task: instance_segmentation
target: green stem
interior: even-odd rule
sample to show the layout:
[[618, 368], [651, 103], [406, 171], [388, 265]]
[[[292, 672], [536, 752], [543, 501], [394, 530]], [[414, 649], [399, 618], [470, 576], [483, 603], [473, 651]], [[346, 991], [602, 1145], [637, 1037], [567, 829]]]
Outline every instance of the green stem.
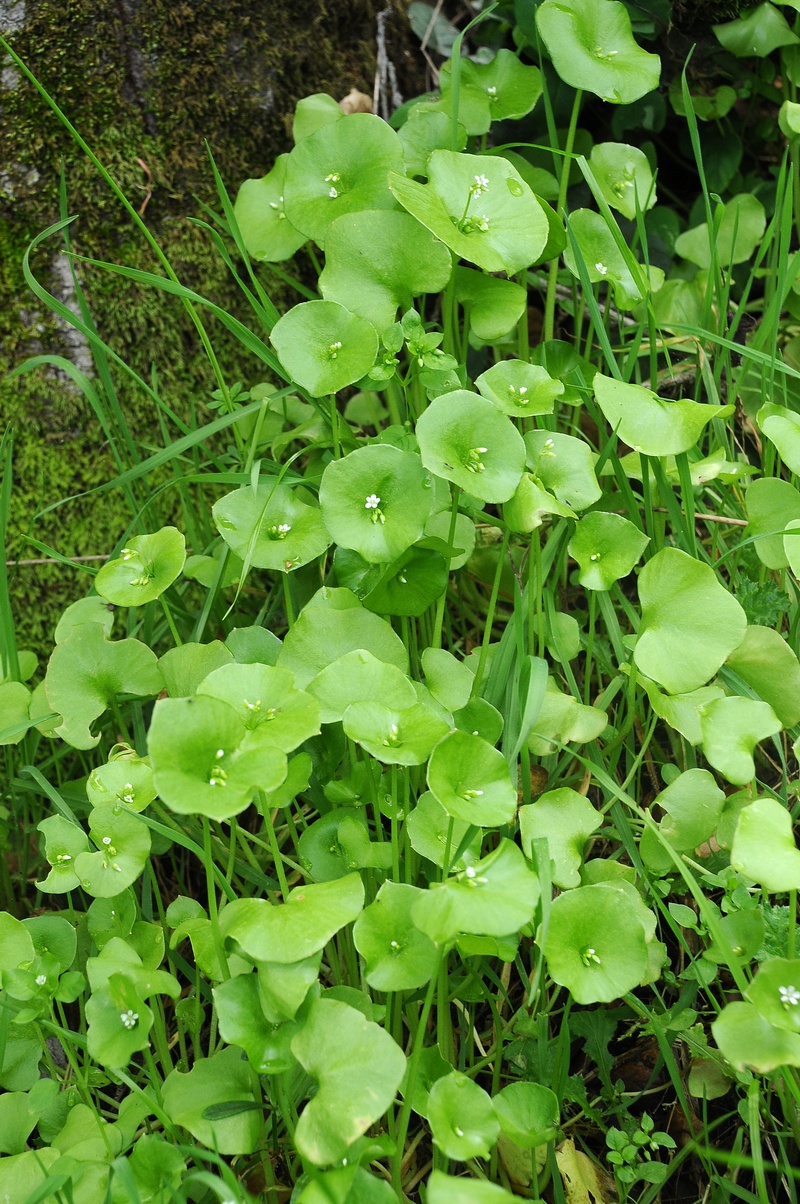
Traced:
[[[437, 602], [437, 607], [435, 615], [433, 631], [430, 646], [437, 649], [442, 647], [442, 634], [447, 596], [447, 583]], [[448, 545], [452, 548], [455, 535], [458, 512], [458, 507], [461, 491], [459, 486], [453, 484], [453, 496], [449, 529], [448, 534]], [[447, 559], [448, 581], [451, 558], [448, 554]]]
[[420, 1061], [424, 1046], [424, 1039], [437, 985], [439, 968], [444, 958], [444, 949], [440, 948], [438, 952], [437, 964], [428, 985], [417, 1029], [412, 1052], [408, 1062], [407, 1078], [403, 1102], [397, 1123], [396, 1148], [392, 1166], [392, 1184], [400, 1200], [404, 1199], [402, 1188], [402, 1168], [403, 1156], [410, 1118], [412, 1100], [418, 1074]]
[[207, 816], [202, 816], [202, 823], [204, 846], [204, 866], [206, 874], [206, 885], [209, 917], [211, 925], [212, 936], [217, 957], [224, 980], [228, 979], [230, 975], [227, 959], [219, 927], [216, 890], [214, 872], [214, 863], [211, 844], [211, 833], [209, 820]]
[[488, 651], [491, 641], [494, 618], [504, 562], [508, 547], [511, 531], [506, 528], [500, 550], [489, 603], [487, 610], [485, 625], [478, 666], [471, 693], [471, 697], [479, 696], [481, 686], [488, 656]]
[[[582, 89], [576, 89], [569, 126], [567, 133], [561, 172], [557, 205], [557, 213], [561, 216], [565, 208], [568, 187], [572, 153], [582, 97]], [[550, 261], [543, 327], [543, 342], [551, 341], [554, 336], [554, 328], [556, 293], [559, 260], [557, 257]]]

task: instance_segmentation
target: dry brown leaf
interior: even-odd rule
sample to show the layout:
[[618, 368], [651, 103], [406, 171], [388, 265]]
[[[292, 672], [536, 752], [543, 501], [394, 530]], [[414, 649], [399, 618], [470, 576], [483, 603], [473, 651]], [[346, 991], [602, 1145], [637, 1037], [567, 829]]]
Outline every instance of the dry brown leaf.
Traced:
[[353, 87], [348, 95], [338, 102], [340, 107], [345, 114], [360, 113], [372, 113], [373, 109], [373, 102], [371, 97]]
[[612, 1204], [616, 1197], [612, 1179], [602, 1168], [582, 1152], [576, 1149], [573, 1140], [566, 1140], [556, 1151], [556, 1158], [562, 1181], [567, 1204]]

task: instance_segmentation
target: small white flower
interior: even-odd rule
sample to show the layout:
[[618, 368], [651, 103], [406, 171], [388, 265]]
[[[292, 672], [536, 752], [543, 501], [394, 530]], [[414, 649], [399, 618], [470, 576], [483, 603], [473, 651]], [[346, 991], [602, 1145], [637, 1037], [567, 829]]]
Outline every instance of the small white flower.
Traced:
[[138, 1013], [135, 1012], [130, 1009], [120, 1014], [120, 1019], [124, 1027], [129, 1030], [135, 1027], [139, 1019]]
[[106, 836], [102, 838], [102, 844], [106, 846], [110, 846], [111, 844], [111, 838], [112, 837]]
[[489, 179], [483, 174], [475, 174], [474, 181], [470, 186], [470, 195], [474, 197], [480, 196], [489, 189]]
[[800, 992], [795, 986], [778, 986], [781, 1002], [784, 1007], [796, 1007], [800, 1002]]
[[377, 509], [381, 501], [380, 497], [373, 493], [368, 496], [365, 501], [365, 509]]
[[494, 100], [497, 95], [497, 90], [496, 86], [491, 86], [486, 89], [488, 93]]
[[216, 758], [219, 759], [223, 758], [225, 754], [224, 749], [220, 748], [216, 751]]
[[590, 555], [590, 560], [594, 562], [599, 560], [601, 558], [601, 554], [599, 552], [595, 552]]
[[608, 267], [601, 262], [598, 262], [594, 265], [597, 272], [604, 276], [608, 274]]
[[36, 977], [35, 981], [38, 986], [44, 986], [47, 981], [46, 975], [40, 974]]

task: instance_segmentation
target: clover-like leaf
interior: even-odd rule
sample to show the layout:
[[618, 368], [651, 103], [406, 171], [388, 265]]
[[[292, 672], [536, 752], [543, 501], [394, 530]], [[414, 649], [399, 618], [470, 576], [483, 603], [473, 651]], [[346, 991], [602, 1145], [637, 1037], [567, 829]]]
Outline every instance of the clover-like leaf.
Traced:
[[233, 707], [215, 697], [198, 697], [160, 700], [155, 706], [148, 735], [148, 744], [156, 788], [165, 804], [178, 814], [199, 814], [222, 820], [238, 814], [249, 804], [256, 789], [276, 790], [286, 778], [287, 766], [285, 754], [273, 745], [259, 728], [249, 731]]
[[637, 907], [621, 887], [612, 883], [599, 883], [594, 885], [577, 887], [558, 896], [553, 902], [543, 947], [550, 974], [554, 981], [568, 989], [577, 1003], [609, 1002], [623, 995], [644, 981], [648, 967], [647, 936]]
[[450, 816], [480, 827], [491, 827], [510, 822], [513, 818], [516, 806], [516, 792], [504, 756], [479, 736], [460, 731], [453, 731], [438, 743], [430, 758], [427, 774], [428, 787]]
[[622, 440], [638, 452], [652, 456], [677, 455], [694, 447], [707, 423], [713, 419], [727, 416], [733, 411], [731, 406], [719, 407], [687, 400], [667, 401], [640, 385], [625, 383], [597, 372], [594, 378], [593, 386], [598, 403], [609, 424]]
[[223, 936], [234, 939], [246, 955], [257, 961], [293, 963], [311, 956], [323, 948], [338, 930], [357, 918], [364, 905], [364, 887], [360, 876], [355, 872], [343, 877], [326, 882], [299, 886], [290, 891], [285, 903], [274, 905], [263, 899], [239, 899], [229, 904], [220, 914], [220, 926]]
[[[167, 1077], [162, 1087], [163, 1106], [170, 1120], [188, 1130], [197, 1142], [224, 1155], [251, 1154], [257, 1147], [262, 1130], [263, 1120], [261, 1107], [255, 1102], [260, 1098], [257, 1076], [237, 1048], [231, 1046], [219, 1050], [210, 1057], [198, 1060], [187, 1074], [174, 1069]], [[227, 1103], [244, 1105], [239, 1109], [211, 1120], [206, 1118], [206, 1111]]]
[[520, 832], [523, 850], [530, 856], [533, 839], [546, 839], [552, 867], [552, 879], [557, 886], [565, 888], [577, 887], [580, 883], [579, 869], [582, 863], [586, 844], [591, 836], [602, 824], [602, 816], [584, 796], [569, 788], [564, 787], [545, 792], [534, 803], [521, 807], [519, 812]]
[[746, 616], [741, 607], [721, 583], [711, 567], [674, 548], [664, 548], [651, 559], [641, 572], [638, 583], [642, 612], [642, 620], [633, 658], [641, 671], [673, 693], [689, 692], [702, 686], [716, 673], [727, 657], [743, 640], [746, 628]]
[[777, 799], [759, 798], [741, 809], [734, 835], [731, 850], [731, 864], [734, 869], [756, 882], [770, 892], [783, 892], [800, 888], [800, 852], [795, 844], [791, 815]]
[[98, 852], [81, 852], [75, 858], [75, 872], [84, 890], [95, 897], [111, 898], [119, 894], [132, 884], [142, 872], [149, 856], [151, 844], [150, 832], [144, 823], [120, 806], [97, 806], [89, 816], [89, 829]]
[[247, 730], [257, 731], [260, 738], [287, 753], [320, 731], [319, 707], [316, 699], [304, 692], [295, 689], [293, 676], [288, 670], [259, 664], [240, 665], [233, 663], [215, 670], [198, 685], [197, 695], [219, 699], [235, 709]]
[[365, 376], [374, 363], [378, 348], [378, 337], [374, 326], [365, 318], [351, 312], [338, 302], [326, 300], [315, 300], [299, 303], [282, 316], [272, 329], [270, 337], [282, 364], [294, 381], [314, 397], [335, 393]]
[[392, 1102], [404, 1074], [406, 1061], [402, 1051], [386, 1031], [347, 1004], [332, 999], [322, 999], [314, 1002], [302, 1027], [292, 1040], [292, 1051], [305, 1070], [319, 1081], [318, 1089], [301, 1114], [295, 1136], [298, 1151], [317, 1167], [341, 1160], [351, 1144], [382, 1116]]
[[471, 155], [445, 150], [434, 150], [428, 162], [428, 184], [422, 184], [392, 171], [388, 183], [400, 204], [457, 255], [489, 272], [503, 271], [512, 275], [535, 262], [546, 245], [549, 227], [543, 208], [512, 164], [504, 158]]
[[580, 518], [568, 547], [569, 555], [579, 563], [579, 582], [585, 589], [608, 590], [614, 582], [630, 573], [649, 543], [649, 538], [631, 522], [620, 515], [596, 511]]
[[385, 121], [371, 114], [351, 114], [325, 125], [298, 142], [287, 158], [284, 188], [284, 212], [293, 226], [324, 248], [327, 233], [332, 222], [344, 214], [362, 210], [394, 209], [395, 202], [387, 186], [387, 175], [391, 170], [403, 171], [403, 151], [398, 136]]
[[277, 571], [288, 572], [322, 555], [332, 541], [319, 510], [301, 501], [289, 486], [260, 482], [256, 488], [245, 486], [226, 495], [214, 504], [212, 511], [217, 528], [228, 546], [248, 564]]
[[430, 478], [418, 455], [387, 444], [373, 444], [362, 447], [327, 465], [320, 481], [320, 505], [325, 526], [337, 545], [355, 550], [370, 563], [388, 562], [397, 558], [422, 536], [433, 502]]
[[319, 288], [325, 300], [337, 302], [368, 321], [382, 334], [395, 320], [398, 307], [404, 312], [412, 307], [413, 299], [423, 294], [437, 294], [445, 288], [452, 272], [452, 259], [448, 248], [416, 219], [406, 212], [367, 210], [339, 217], [328, 230], [325, 247], [325, 266], [319, 278]]
[[239, 188], [234, 207], [234, 215], [247, 251], [251, 258], [265, 262], [278, 262], [291, 258], [307, 240], [307, 236], [294, 228], [285, 215], [284, 197], [287, 154], [282, 154], [277, 157], [271, 170], [261, 179], [246, 179]]
[[101, 624], [92, 622], [73, 627], [66, 639], [57, 645], [50, 657], [45, 682], [47, 700], [52, 709], [64, 717], [56, 732], [65, 742], [78, 749], [90, 749], [96, 746], [101, 737], [92, 735], [91, 725], [121, 693], [145, 697], [156, 695], [163, 687], [163, 680], [154, 654], [148, 646], [134, 639], [107, 641]]
[[639, 48], [632, 35], [630, 15], [624, 5], [616, 0], [545, 0], [536, 11], [536, 24], [559, 76], [573, 87], [589, 91], [611, 103], [629, 104], [657, 88], [660, 80], [660, 58]]
[[509, 419], [484, 397], [464, 390], [455, 390], [434, 400], [418, 419], [416, 430], [423, 464], [438, 475], [459, 485], [469, 493], [488, 502], [508, 501], [518, 486], [525, 463], [525, 447], [522, 438]]
[[755, 777], [754, 749], [760, 741], [781, 731], [782, 725], [772, 708], [766, 702], [744, 697], [726, 697], [709, 702], [700, 712], [703, 752], [711, 765], [729, 781], [737, 785], [745, 785]]
[[365, 961], [365, 978], [371, 986], [382, 991], [411, 990], [422, 986], [429, 981], [437, 965], [438, 959], [436, 948], [431, 940], [414, 926], [410, 915], [413, 905], [425, 892], [413, 886], [386, 880], [381, 887], [375, 900], [360, 914], [354, 926], [353, 937], [357, 949]]
[[631, 221], [635, 220], [637, 212], [644, 213], [656, 204], [656, 193], [652, 170], [644, 152], [638, 148], [623, 143], [607, 142], [594, 144], [588, 162], [602, 195], [611, 207], [616, 209]]
[[402, 641], [385, 620], [364, 609], [351, 590], [323, 588], [307, 603], [285, 637], [278, 660], [278, 666], [292, 670], [297, 688], [304, 688], [320, 671], [346, 653], [363, 648], [380, 660], [397, 666], [406, 674], [409, 667], [408, 654]]
[[[717, 265], [723, 268], [749, 260], [763, 238], [766, 226], [766, 215], [762, 203], [752, 194], [740, 194], [727, 201], [719, 227], [714, 227], [714, 245]], [[675, 243], [675, 253], [703, 268], [709, 268], [712, 262], [709, 230], [708, 223], [703, 223], [680, 234]]]
[[428, 1117], [434, 1142], [446, 1157], [461, 1161], [477, 1157], [488, 1158], [500, 1132], [500, 1123], [493, 1109], [491, 1097], [468, 1076], [455, 1070], [436, 1080], [431, 1088], [428, 1101]]
[[120, 606], [133, 606], [142, 605], [159, 597], [180, 574], [185, 563], [185, 536], [174, 527], [167, 526], [154, 533], [132, 537], [121, 552], [119, 558], [107, 562], [98, 572], [94, 582], [97, 593], [108, 602]]
[[525, 436], [528, 466], [533, 474], [548, 491], [552, 492], [559, 501], [576, 510], [585, 509], [599, 499], [602, 493], [594, 471], [595, 456], [587, 443], [582, 438], [544, 430], [529, 431]]
[[552, 413], [555, 401], [564, 391], [564, 385], [550, 376], [544, 368], [519, 360], [508, 360], [497, 363], [476, 379], [476, 386], [482, 395], [486, 397], [504, 413], [520, 417]]

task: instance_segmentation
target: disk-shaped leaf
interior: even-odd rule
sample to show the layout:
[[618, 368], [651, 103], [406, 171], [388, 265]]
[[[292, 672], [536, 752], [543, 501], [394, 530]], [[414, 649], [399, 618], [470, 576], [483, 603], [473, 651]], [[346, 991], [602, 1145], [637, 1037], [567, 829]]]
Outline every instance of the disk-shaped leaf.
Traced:
[[94, 806], [123, 806], [133, 811], [141, 812], [153, 801], [157, 793], [153, 784], [152, 767], [145, 761], [139, 758], [125, 757], [110, 761], [92, 771], [87, 780], [86, 789], [89, 800]]
[[763, 1074], [784, 1066], [800, 1066], [800, 1035], [772, 1025], [751, 1002], [737, 1001], [727, 1005], [711, 1026], [713, 1037], [722, 1054], [736, 1070], [750, 1069]]
[[319, 278], [319, 287], [324, 299], [339, 303], [368, 321], [382, 334], [395, 320], [398, 307], [404, 312], [412, 307], [413, 299], [423, 294], [437, 294], [445, 288], [452, 272], [452, 259], [448, 248], [416, 219], [406, 212], [369, 210], [341, 216], [328, 230], [325, 247], [325, 266]]
[[725, 417], [732, 412], [732, 408], [699, 403], [686, 399], [666, 401], [653, 392], [638, 385], [625, 383], [597, 372], [594, 378], [593, 386], [598, 403], [609, 424], [621, 440], [640, 453], [652, 456], [677, 455], [694, 447], [708, 422], [713, 418]]
[[[196, 1061], [191, 1071], [185, 1074], [175, 1070], [169, 1074], [162, 1087], [164, 1109], [171, 1120], [189, 1131], [198, 1143], [226, 1155], [251, 1154], [257, 1146], [263, 1123], [261, 1106], [255, 1107], [258, 1090], [258, 1078], [236, 1047], [230, 1046], [219, 1050], [210, 1057]], [[216, 1107], [222, 1109], [224, 1115], [212, 1120], [206, 1119], [205, 1112]], [[222, 1105], [240, 1103], [244, 1107], [225, 1116]]]
[[689, 692], [702, 686], [716, 673], [727, 657], [743, 640], [746, 628], [746, 616], [741, 607], [720, 582], [713, 569], [675, 548], [664, 548], [651, 559], [641, 572], [638, 583], [642, 612], [642, 620], [633, 658], [641, 671], [673, 693]]
[[[459, 550], [449, 562], [449, 571], [454, 572], [463, 567], [474, 552], [476, 541], [476, 530], [474, 522], [465, 514], [458, 511], [452, 547]], [[425, 536], [441, 539], [445, 544], [449, 540], [451, 517], [449, 511], [437, 511], [426, 521]]]
[[550, 974], [554, 981], [568, 989], [577, 1003], [609, 1002], [625, 994], [643, 981], [647, 973], [648, 955], [646, 934], [637, 907], [620, 886], [608, 883], [579, 887], [561, 894], [553, 902], [543, 948]]
[[644, 152], [638, 148], [622, 143], [608, 142], [594, 144], [588, 162], [602, 194], [609, 205], [631, 221], [635, 220], [637, 212], [643, 213], [653, 207], [656, 201], [656, 193], [652, 170]]
[[563, 888], [577, 887], [580, 883], [579, 870], [583, 860], [585, 846], [591, 835], [602, 825], [602, 816], [583, 795], [567, 787], [545, 792], [533, 803], [519, 808], [520, 835], [523, 849], [530, 858], [533, 839], [546, 839], [552, 866], [552, 878], [556, 885]]
[[585, 509], [599, 499], [602, 493], [594, 471], [595, 457], [587, 443], [581, 438], [542, 430], [528, 432], [525, 437], [528, 466], [533, 474], [548, 491], [552, 492], [559, 501], [577, 510]]
[[468, 1076], [456, 1070], [434, 1082], [428, 1098], [428, 1119], [435, 1145], [449, 1158], [461, 1161], [477, 1157], [488, 1158], [500, 1132], [500, 1123], [494, 1111], [491, 1097]]
[[294, 689], [292, 674], [287, 670], [259, 664], [240, 665], [234, 663], [215, 670], [198, 686], [197, 694], [219, 699], [235, 709], [247, 730], [258, 731], [260, 739], [288, 753], [320, 730], [319, 707], [317, 701], [307, 693]]
[[19, 743], [26, 733], [28, 727], [29, 711], [32, 693], [21, 681], [2, 681], [0, 685], [0, 746]]
[[411, 917], [412, 905], [426, 892], [413, 886], [387, 881], [381, 887], [374, 902], [361, 913], [354, 926], [353, 935], [356, 948], [364, 959], [366, 982], [379, 991], [414, 990], [429, 981], [437, 965], [438, 957], [436, 948], [431, 940], [414, 926]]
[[93, 897], [112, 898], [128, 888], [141, 874], [149, 856], [151, 845], [150, 832], [146, 825], [125, 809], [118, 805], [96, 807], [89, 816], [89, 828], [98, 852], [80, 852], [75, 859], [75, 871], [82, 887]]
[[756, 776], [753, 752], [759, 741], [780, 732], [782, 725], [772, 708], [765, 702], [743, 697], [726, 697], [710, 702], [700, 713], [703, 752], [710, 764], [729, 781], [737, 785], [746, 785]]
[[296, 143], [343, 118], [344, 112], [336, 100], [326, 93], [316, 93], [299, 99], [296, 105], [292, 125], [292, 139]]
[[580, 519], [568, 547], [569, 555], [578, 562], [580, 570], [578, 580], [585, 589], [608, 590], [614, 582], [630, 573], [649, 543], [649, 538], [631, 522], [620, 515], [596, 511]]
[[734, 869], [756, 882], [769, 892], [784, 892], [800, 888], [800, 851], [795, 845], [791, 815], [781, 803], [771, 798], [759, 798], [741, 810], [734, 835], [731, 851], [731, 864]]
[[504, 521], [513, 532], [527, 533], [542, 525], [546, 515], [555, 514], [569, 518], [576, 518], [572, 509], [561, 502], [545, 488], [539, 480], [530, 473], [524, 472], [514, 496], [503, 508]]
[[89, 841], [82, 828], [78, 825], [69, 821], [61, 815], [55, 814], [41, 821], [37, 826], [44, 839], [44, 855], [51, 868], [49, 873], [44, 880], [36, 884], [39, 889], [47, 893], [64, 893], [79, 886], [79, 879], [75, 869], [75, 861], [78, 855], [89, 851]]
[[130, 539], [118, 558], [107, 562], [98, 572], [94, 584], [98, 594], [112, 604], [120, 606], [133, 606], [142, 605], [160, 596], [181, 573], [185, 559], [185, 537], [175, 527], [167, 526], [152, 534], [137, 536]]
[[364, 607], [381, 614], [417, 617], [423, 614], [444, 593], [447, 586], [448, 568], [444, 556], [438, 552], [424, 547], [411, 547], [388, 566], [364, 599]]
[[441, 883], [436, 883], [412, 905], [413, 923], [439, 945], [448, 943], [461, 933], [500, 936], [517, 932], [532, 920], [540, 895], [539, 881], [527, 864], [521, 851], [511, 840], [502, 839], [495, 850], [486, 857]]
[[266, 1019], [260, 1002], [256, 974], [243, 972], [226, 980], [213, 988], [215, 1011], [218, 1018], [220, 1036], [228, 1043], [244, 1050], [251, 1065], [257, 1074], [280, 1073], [297, 1064], [289, 1049], [289, 1043], [298, 1026], [295, 1022], [273, 1023]]
[[[745, 496], [745, 506], [748, 519], [747, 536], [754, 539], [753, 545], [760, 559], [769, 569], [780, 569], [787, 567], [789, 562], [784, 541], [784, 532], [794, 520], [800, 519], [800, 492], [789, 482], [776, 477], [764, 477], [752, 482], [747, 489]], [[791, 535], [789, 539], [799, 538]]]
[[760, 408], [757, 415], [757, 421], [761, 430], [777, 449], [782, 459], [794, 474], [800, 472], [800, 416], [784, 406], [768, 403]]
[[480, 737], [461, 731], [453, 731], [439, 743], [431, 755], [427, 773], [428, 787], [450, 816], [480, 827], [493, 827], [512, 821], [516, 806], [516, 792], [504, 755]]
[[428, 1182], [428, 1192], [427, 1197], [429, 1204], [511, 1204], [517, 1198], [503, 1188], [486, 1180], [451, 1176], [436, 1170], [431, 1173]]
[[67, 743], [77, 748], [88, 749], [95, 747], [101, 737], [92, 735], [90, 727], [118, 695], [127, 694], [143, 697], [155, 695], [163, 688], [163, 680], [154, 654], [149, 647], [133, 638], [112, 642], [105, 638], [102, 625], [96, 623], [83, 623], [73, 628], [67, 638], [57, 645], [50, 657], [45, 682], [47, 700], [52, 710], [63, 716], [63, 723], [54, 731]]
[[[403, 147], [407, 175], [411, 177], [427, 176], [427, 165], [431, 153], [438, 149], [452, 149], [452, 131], [453, 127], [451, 115], [442, 110], [434, 110], [421, 104], [412, 109], [408, 119], [397, 132]], [[467, 134], [463, 124], [459, 122], [458, 131], [458, 144], [456, 149], [462, 150], [466, 147]]]
[[216, 526], [228, 546], [245, 562], [256, 567], [288, 572], [322, 555], [332, 541], [319, 510], [302, 502], [290, 487], [260, 482], [255, 490], [248, 485], [226, 495], [214, 504], [212, 511]]
[[[542, 77], [539, 67], [524, 65], [513, 51], [501, 48], [489, 63], [475, 63], [467, 59], [461, 64], [460, 87], [462, 93], [470, 89], [484, 100], [486, 120], [474, 121], [466, 127], [469, 135], [485, 134], [493, 121], [522, 118], [533, 109], [542, 92]], [[445, 60], [440, 73], [440, 86], [443, 99], [451, 103], [451, 85], [452, 65], [451, 60]], [[482, 116], [479, 105], [475, 104], [472, 109], [476, 118]], [[459, 103], [459, 118], [463, 114]]]
[[54, 643], [60, 643], [66, 639], [73, 627], [89, 622], [94, 622], [101, 625], [106, 636], [110, 636], [114, 621], [114, 609], [103, 599], [95, 594], [79, 599], [66, 608], [56, 626], [54, 636]]
[[470, 668], [451, 653], [443, 649], [429, 647], [422, 652], [421, 663], [428, 688], [437, 700], [449, 711], [454, 712], [466, 706], [470, 698], [474, 678]]
[[389, 764], [417, 765], [425, 762], [438, 742], [449, 733], [450, 725], [421, 703], [416, 703], [408, 709], [395, 710], [377, 701], [351, 703], [344, 712], [343, 723], [345, 733], [380, 761]]
[[303, 689], [325, 667], [347, 653], [359, 649], [364, 649], [380, 660], [395, 665], [406, 674], [409, 668], [407, 652], [402, 641], [385, 620], [365, 610], [351, 590], [322, 588], [306, 605], [286, 635], [278, 660], [279, 666], [293, 672], [296, 685]]
[[536, 11], [536, 24], [559, 76], [572, 87], [589, 91], [611, 103], [629, 104], [657, 88], [660, 80], [660, 58], [640, 48], [633, 38], [630, 17], [624, 5], [616, 0], [546, 0]]
[[573, 275], [580, 278], [578, 251], [583, 260], [589, 280], [593, 283], [607, 282], [613, 285], [615, 302], [619, 308], [629, 310], [641, 303], [648, 292], [656, 293], [665, 278], [660, 268], [639, 265], [639, 272], [634, 273], [603, 216], [593, 210], [577, 209], [570, 214], [568, 226], [577, 248], [568, 240], [564, 253], [564, 261]]
[[210, 673], [226, 664], [233, 663], [232, 654], [225, 644], [217, 639], [207, 644], [202, 644], [189, 641], [168, 650], [159, 660], [159, 667], [162, 673], [167, 691], [171, 698], [188, 697], [195, 694], [199, 685]]
[[320, 672], [308, 685], [308, 692], [319, 701], [321, 723], [331, 723], [341, 720], [348, 706], [357, 702], [371, 702], [379, 698], [386, 707], [403, 711], [414, 706], [417, 700], [412, 683], [398, 667], [379, 660], [368, 651], [358, 649], [339, 658]]
[[425, 791], [420, 797], [415, 807], [409, 814], [406, 822], [412, 849], [443, 869], [447, 857], [448, 870], [459, 871], [479, 860], [480, 856], [481, 832], [477, 831], [457, 860], [453, 864], [453, 858], [460, 847], [471, 825], [464, 821], [451, 818], [430, 791]]
[[237, 195], [234, 207], [234, 215], [247, 251], [251, 258], [265, 262], [278, 262], [291, 258], [307, 240], [306, 235], [295, 229], [287, 218], [284, 209], [284, 197], [287, 154], [281, 154], [276, 159], [274, 165], [267, 175], [259, 179], [246, 179], [242, 184]]
[[[763, 238], [766, 226], [766, 217], [764, 207], [756, 197], [750, 194], [740, 194], [732, 198], [726, 203], [723, 217], [714, 234], [715, 253], [717, 265], [723, 268], [749, 260]], [[679, 235], [675, 244], [675, 253], [703, 268], [711, 267], [711, 251], [708, 223], [703, 223]]]
[[296, 1146], [301, 1155], [318, 1167], [341, 1160], [351, 1144], [382, 1116], [392, 1102], [404, 1074], [406, 1061], [401, 1050], [388, 1033], [355, 1009], [339, 1001], [324, 999], [314, 1002], [302, 1027], [292, 1041], [292, 1051], [307, 1073], [318, 1079], [318, 1089], [301, 1114], [295, 1133]]
[[[784, 727], [792, 727], [800, 721], [800, 664], [796, 655], [782, 635], [776, 629], [755, 625], [748, 625], [743, 642], [729, 655], [726, 664], [757, 693], [762, 700], [770, 705]], [[800, 534], [797, 542], [800, 549]]]
[[282, 364], [294, 381], [314, 397], [335, 393], [365, 376], [374, 363], [378, 348], [378, 338], [374, 325], [333, 300], [302, 302], [287, 312], [273, 327], [270, 337]]
[[355, 919], [363, 908], [364, 888], [360, 875], [353, 873], [335, 880], [297, 887], [290, 891], [285, 903], [275, 905], [263, 899], [239, 899], [228, 905], [220, 915], [220, 925], [223, 936], [234, 939], [246, 955], [258, 961], [293, 963], [311, 956], [323, 948], [337, 931]]
[[775, 1027], [800, 1034], [800, 960], [793, 958], [770, 958], [760, 964], [757, 974], [746, 991], [746, 997], [757, 1007], [759, 1012]]
[[745, 11], [739, 18], [726, 23], [714, 25], [713, 30], [723, 47], [730, 53], [740, 57], [765, 57], [781, 46], [795, 45], [800, 41], [783, 15], [770, 3], [763, 3]]
[[429, 474], [424, 469], [419, 456], [387, 444], [372, 444], [360, 448], [337, 460], [332, 460], [324, 470], [320, 484], [320, 505], [325, 525], [337, 545], [355, 550], [370, 563], [390, 562], [398, 557], [422, 536], [433, 503], [433, 493]]
[[387, 185], [388, 171], [403, 171], [403, 151], [398, 136], [385, 121], [372, 114], [351, 114], [324, 126], [298, 143], [287, 157], [284, 190], [286, 216], [293, 226], [324, 248], [328, 229], [334, 220], [345, 214], [361, 210], [393, 209], [396, 205]]
[[285, 754], [263, 737], [260, 728], [249, 732], [233, 707], [215, 697], [199, 696], [187, 698], [161, 700], [155, 705], [148, 735], [148, 745], [156, 787], [164, 803], [178, 814], [197, 814], [223, 821], [239, 813], [249, 804], [256, 789], [275, 790], [286, 778], [287, 766]]
[[525, 463], [525, 445], [514, 425], [491, 402], [477, 394], [463, 390], [456, 390], [434, 400], [419, 418], [416, 428], [423, 463], [436, 474], [462, 487], [466, 492], [487, 502], [506, 502], [514, 493], [519, 483]]
[[527, 748], [537, 756], [548, 755], [556, 750], [556, 745], [572, 742], [585, 743], [598, 737], [604, 730], [608, 722], [607, 714], [599, 708], [582, 704], [570, 694], [566, 694], [559, 689], [553, 678], [549, 676], [539, 712], [526, 739]]
[[[715, 832], [725, 801], [725, 795], [709, 772], [701, 769], [690, 769], [678, 775], [654, 800], [653, 806], [664, 811], [665, 815], [659, 824], [659, 831], [676, 853], [690, 852], [699, 846]], [[654, 869], [664, 871], [673, 869], [674, 862], [655, 834], [647, 827], [640, 838], [640, 851], [645, 864]]]
[[552, 413], [556, 398], [565, 391], [563, 384], [549, 376], [545, 369], [520, 360], [508, 360], [496, 364], [478, 377], [475, 383], [478, 390], [504, 413], [516, 416], [526, 416]]
[[533, 1149], [553, 1139], [559, 1118], [559, 1105], [555, 1092], [538, 1082], [511, 1082], [493, 1097], [493, 1104], [504, 1134], [523, 1149]]
[[501, 339], [516, 327], [526, 308], [527, 302], [527, 291], [516, 282], [502, 278], [490, 276], [463, 266], [457, 266], [454, 272], [453, 283], [456, 300], [463, 307], [469, 309], [470, 333], [483, 341], [491, 343]]
[[400, 204], [461, 258], [474, 263], [488, 272], [504, 271], [510, 276], [535, 262], [546, 245], [549, 229], [544, 210], [515, 168], [506, 159], [437, 150], [431, 154], [428, 165], [429, 182], [424, 185], [392, 171], [389, 178], [389, 185]]

